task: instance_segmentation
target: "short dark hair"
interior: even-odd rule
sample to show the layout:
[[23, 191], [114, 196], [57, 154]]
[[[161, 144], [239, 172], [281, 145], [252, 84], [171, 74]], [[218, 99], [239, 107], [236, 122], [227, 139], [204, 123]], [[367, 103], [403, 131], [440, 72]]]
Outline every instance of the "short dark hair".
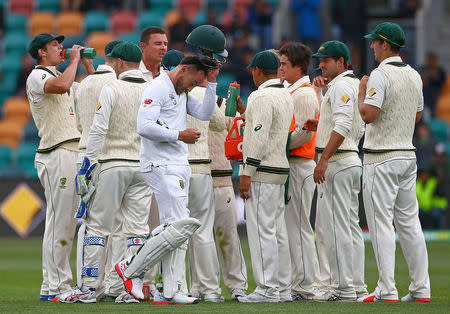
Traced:
[[291, 42], [293, 43], [288, 43], [282, 46], [279, 51], [280, 56], [285, 54], [293, 67], [300, 66], [303, 74], [307, 74], [308, 68], [311, 58], [312, 53], [309, 47], [302, 43], [296, 42]]
[[197, 56], [186, 56], [181, 60], [180, 65], [186, 65], [190, 66], [196, 71], [203, 71], [206, 76], [209, 69], [210, 68], [206, 66], [201, 62], [201, 58], [203, 57]]
[[140, 42], [142, 42], [147, 43], [151, 36], [151, 35], [156, 34], [166, 34], [166, 31], [163, 29], [159, 27], [153, 26], [148, 26], [150, 27], [146, 27], [141, 33]]
[[278, 69], [263, 69], [258, 67], [265, 76], [273, 75], [277, 75], [278, 73]]
[[375, 39], [373, 40], [377, 40], [381, 42], [381, 43], [383, 42], [387, 42], [385, 43], [389, 44], [390, 49], [392, 53], [398, 54], [401, 48], [401, 47], [395, 45], [388, 42], [384, 40], [379, 39]]
[[347, 61], [346, 61], [344, 57], [340, 56], [335, 56], [337, 57], [332, 57], [336, 62], [341, 58], [343, 58], [344, 62], [343, 65], [345, 69], [348, 69], [348, 65], [349, 66]]

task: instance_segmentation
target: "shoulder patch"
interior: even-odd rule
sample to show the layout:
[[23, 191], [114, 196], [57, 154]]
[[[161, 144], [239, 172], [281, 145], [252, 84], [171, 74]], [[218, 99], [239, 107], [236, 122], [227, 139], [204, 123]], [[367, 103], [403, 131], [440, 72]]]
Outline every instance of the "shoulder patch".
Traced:
[[263, 125], [259, 124], [253, 129], [256, 131], [260, 130], [262, 127], [262, 126]]
[[101, 108], [101, 104], [99, 101], [96, 108], [96, 112], [97, 111]]
[[376, 90], [375, 92], [374, 88], [371, 88], [368, 93], [369, 97], [371, 97], [375, 95], [376, 94]]
[[46, 78], [46, 74], [45, 73], [43, 74], [41, 79], [44, 80]]
[[344, 94], [341, 98], [341, 100], [345, 103], [347, 103], [349, 101], [350, 97], [348, 95]]
[[151, 99], [145, 99], [144, 102], [144, 104], [149, 105], [151, 104], [153, 100]]

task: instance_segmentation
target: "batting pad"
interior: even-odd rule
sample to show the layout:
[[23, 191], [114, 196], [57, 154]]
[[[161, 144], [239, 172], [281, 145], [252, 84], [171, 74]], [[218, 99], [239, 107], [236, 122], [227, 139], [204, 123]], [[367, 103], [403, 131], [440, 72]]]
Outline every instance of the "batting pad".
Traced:
[[189, 217], [190, 218], [183, 218], [173, 223], [160, 233], [154, 237], [149, 238], [132, 259], [124, 272], [124, 276], [127, 278], [133, 278], [142, 276], [146, 272], [153, 266], [159, 262], [166, 255], [182, 245], [200, 226], [201, 224], [197, 219]]

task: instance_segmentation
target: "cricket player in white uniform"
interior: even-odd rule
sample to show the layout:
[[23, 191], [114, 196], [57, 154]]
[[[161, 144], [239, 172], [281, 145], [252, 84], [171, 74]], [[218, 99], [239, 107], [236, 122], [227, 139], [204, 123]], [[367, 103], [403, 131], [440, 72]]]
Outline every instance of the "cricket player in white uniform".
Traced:
[[[203, 57], [192, 56], [184, 58], [176, 68], [169, 72], [161, 72], [159, 76], [150, 83], [141, 96], [141, 105], [138, 116], [138, 132], [141, 136], [141, 149], [140, 153], [141, 169], [146, 180], [156, 195], [160, 212], [160, 224], [174, 223], [189, 216], [188, 201], [190, 170], [188, 162], [188, 149], [186, 144], [196, 143], [201, 133], [194, 129], [186, 129], [186, 115], [189, 114], [201, 120], [211, 120], [215, 105], [216, 78], [220, 69], [214, 61]], [[185, 296], [181, 290], [184, 279], [183, 275], [187, 243], [183, 243], [180, 247], [164, 256], [161, 261], [163, 282], [163, 292], [161, 296], [158, 292], [154, 297], [153, 304], [190, 304], [198, 302], [198, 299]], [[187, 91], [202, 83], [206, 78], [208, 80], [203, 103], [194, 96], [188, 96]], [[124, 280], [131, 279], [123, 268], [133, 266], [134, 258], [131, 264], [121, 262], [116, 268], [124, 274]]]
[[[85, 78], [79, 85], [75, 94], [75, 99], [76, 105], [75, 107], [77, 126], [81, 134], [81, 138], [79, 144], [79, 153], [77, 163], [77, 168], [80, 169], [85, 155], [86, 147], [89, 131], [90, 131], [98, 103], [100, 93], [104, 85], [117, 79], [114, 69], [117, 58], [105, 57], [105, 63], [98, 66], [95, 72]], [[107, 295], [113, 295], [118, 296], [122, 290], [122, 281], [114, 270], [114, 265], [111, 261], [111, 254], [117, 255], [112, 259], [117, 261], [123, 259], [124, 243], [126, 239], [122, 241], [112, 241], [113, 237], [110, 237], [108, 243], [107, 254], [105, 269], [99, 269], [99, 282], [97, 291], [97, 300], [106, 291]], [[86, 224], [83, 222], [78, 231], [77, 256], [77, 281], [81, 286], [82, 256], [82, 250], [84, 239]], [[105, 55], [110, 54], [113, 48], [122, 41], [115, 40], [110, 42], [105, 48]], [[116, 291], [114, 291], [114, 281], [110, 275], [116, 276]], [[102, 279], [106, 273], [106, 279]], [[117, 239], [121, 239], [120, 235]]]
[[395, 259], [395, 230], [397, 231], [402, 249], [408, 266], [410, 279], [409, 293], [400, 300], [404, 302], [430, 302], [430, 284], [428, 272], [428, 258], [426, 246], [418, 215], [418, 205], [416, 195], [416, 182], [417, 170], [415, 152], [412, 140], [415, 125], [421, 118], [423, 106], [422, 81], [420, 75], [400, 58], [399, 51], [405, 44], [405, 36], [401, 27], [394, 23], [387, 22], [378, 25], [366, 38], [372, 39], [371, 47], [374, 51], [375, 60], [381, 64], [370, 74], [370, 78], [366, 76], [361, 80], [359, 94], [359, 108], [362, 118], [367, 125], [364, 146], [363, 198], [370, 233], [379, 273], [379, 279], [374, 292], [369, 296], [360, 300], [364, 302], [398, 302], [398, 294], [394, 281]]
[[[167, 51], [168, 45], [168, 41], [166, 33], [164, 29], [154, 26], [148, 26], [141, 33], [140, 45], [143, 55], [138, 69], [143, 73], [145, 80], [149, 82], [159, 75], [162, 70], [162, 59]], [[154, 194], [152, 191], [152, 199], [149, 219], [148, 223], [151, 231], [160, 224], [158, 205]], [[144, 283], [149, 285], [150, 294], [153, 295], [156, 290], [155, 283], [158, 272], [158, 266], [154, 265], [144, 276]]]
[[275, 54], [269, 51], [263, 51], [256, 54], [252, 59], [249, 66], [251, 68], [254, 82], [258, 90], [250, 94], [247, 109], [245, 113], [246, 121], [243, 144], [243, 165], [240, 171], [240, 184], [239, 189], [241, 197], [245, 200], [245, 208], [247, 220], [247, 230], [251, 256], [253, 273], [257, 287], [251, 294], [236, 298], [240, 302], [268, 302], [291, 301], [291, 264], [284, 212], [284, 187], [289, 171], [289, 165], [286, 155], [286, 148], [289, 127], [294, 111], [292, 98], [277, 76], [279, 65], [279, 59]]
[[[82, 285], [66, 295], [60, 297], [59, 301], [66, 303], [80, 302], [85, 303], [96, 303], [95, 291], [98, 286], [98, 279], [100, 264], [104, 263], [105, 245], [108, 236], [121, 224], [123, 234], [131, 245], [127, 247], [126, 256], [132, 255], [143, 244], [149, 234], [147, 220], [150, 208], [151, 192], [143, 177], [139, 167], [139, 158], [140, 138], [137, 132], [137, 115], [139, 107], [139, 99], [142, 92], [149, 83], [145, 81], [142, 74], [137, 68], [143, 54], [138, 46], [129, 42], [123, 42], [114, 47], [109, 56], [117, 58], [115, 69], [118, 79], [109, 83], [102, 88], [98, 102], [94, 119], [88, 139], [83, 165], [77, 176], [87, 167], [92, 168], [99, 162], [98, 166], [92, 180], [96, 188], [96, 192], [87, 209], [86, 226], [83, 255]], [[116, 215], [121, 210], [124, 222], [116, 221]]]
[[45, 230], [43, 240], [42, 262], [43, 278], [40, 293], [40, 301], [52, 300], [57, 296], [71, 290], [72, 276], [69, 260], [72, 244], [77, 222], [73, 217], [78, 205], [78, 198], [75, 191], [75, 182], [76, 164], [80, 134], [77, 129], [74, 107], [74, 94], [78, 83], [74, 82], [78, 64], [81, 60], [88, 74], [94, 71], [91, 60], [80, 59], [80, 50], [84, 47], [73, 45], [70, 55], [70, 63], [63, 73], [57, 71], [55, 66], [64, 62], [61, 55], [63, 36], [56, 36], [46, 33], [41, 33], [33, 38], [28, 48], [30, 55], [37, 60], [38, 64], [32, 71], [27, 79], [26, 86], [27, 95], [33, 118], [37, 127], [40, 140], [35, 159], [35, 166], [41, 183], [44, 189], [47, 207], [46, 212]]
[[[224, 113], [216, 106], [212, 117], [210, 121], [203, 121], [188, 115], [187, 118], [187, 127], [198, 130], [201, 134], [197, 142], [188, 145], [189, 154], [188, 159], [191, 170], [191, 175], [189, 183], [189, 187], [188, 208], [190, 212], [190, 216], [199, 220], [202, 225], [191, 237], [189, 243], [190, 294], [197, 298], [201, 297], [208, 302], [224, 302], [222, 295], [220, 285], [220, 276], [219, 263], [214, 236], [214, 228], [215, 210], [213, 186], [210, 163], [211, 162], [208, 145], [208, 130], [223, 131], [226, 127]], [[206, 88], [203, 86], [198, 86], [189, 92], [189, 96], [194, 96], [200, 100], [204, 99]]]
[[310, 221], [310, 214], [315, 185], [313, 179], [315, 148], [316, 132], [308, 132], [303, 127], [305, 122], [318, 116], [320, 103], [317, 95], [310, 81], [307, 71], [311, 57], [311, 50], [302, 43], [290, 43], [285, 45], [279, 50], [280, 56], [280, 69], [284, 84], [293, 98], [294, 105], [295, 129], [290, 138], [289, 168], [290, 166], [288, 202], [285, 209], [286, 224], [288, 233], [292, 267], [292, 295], [294, 301], [320, 300], [321, 295], [315, 288], [316, 267], [317, 261], [314, 234]]
[[[223, 116], [226, 120], [226, 129], [220, 132], [209, 130], [208, 142], [211, 161], [211, 172], [214, 190], [214, 202], [215, 208], [214, 229], [216, 245], [224, 283], [234, 300], [240, 296], [245, 296], [248, 286], [246, 264], [242, 251], [238, 232], [237, 231], [237, 213], [235, 195], [231, 179], [233, 172], [230, 161], [225, 156], [224, 142], [229, 130], [233, 124], [233, 118]], [[217, 103], [224, 116], [226, 107], [223, 99], [219, 97]]]
[[321, 213], [325, 227], [325, 246], [330, 267], [331, 281], [331, 290], [323, 296], [329, 301], [356, 301], [357, 296], [368, 295], [364, 281], [364, 244], [358, 216], [359, 203], [358, 199], [362, 166], [358, 154], [358, 145], [364, 131], [364, 126], [357, 107], [357, 100], [359, 81], [348, 67], [350, 54], [346, 45], [338, 41], [324, 42], [313, 57], [320, 58], [320, 67], [323, 75], [314, 79], [314, 85], [319, 89], [326, 85], [328, 89], [322, 100], [317, 131], [316, 150], [319, 154], [317, 166], [314, 170], [314, 182], [318, 183], [318, 190], [317, 211]]

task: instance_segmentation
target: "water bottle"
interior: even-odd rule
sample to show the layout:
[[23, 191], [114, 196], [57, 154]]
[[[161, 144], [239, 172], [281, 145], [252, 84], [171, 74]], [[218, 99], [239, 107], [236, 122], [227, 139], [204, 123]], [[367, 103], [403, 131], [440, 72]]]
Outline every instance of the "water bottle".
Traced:
[[225, 112], [225, 115], [231, 117], [235, 117], [237, 109], [237, 97], [239, 96], [240, 90], [240, 85], [235, 81], [229, 85], [228, 94]]
[[[81, 58], [86, 58], [91, 59], [95, 58], [96, 54], [96, 49], [94, 48], [86, 48], [80, 50], [80, 54]], [[61, 53], [62, 57], [66, 59], [70, 59], [70, 54], [71, 48], [67, 48], [69, 49], [64, 49]]]

